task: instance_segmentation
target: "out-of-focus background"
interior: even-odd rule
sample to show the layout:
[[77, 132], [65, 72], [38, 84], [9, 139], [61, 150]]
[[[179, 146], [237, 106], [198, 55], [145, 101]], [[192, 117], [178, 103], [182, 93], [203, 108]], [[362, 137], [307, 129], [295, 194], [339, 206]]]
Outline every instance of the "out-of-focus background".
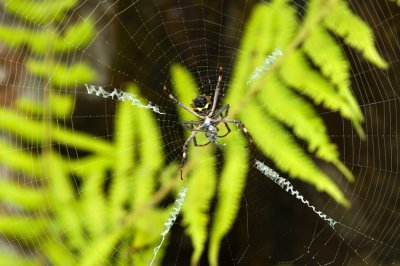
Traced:
[[[387, 0], [348, 1], [342, 0], [201, 1], [89, 0], [1, 0], [0, 8], [0, 265], [304, 265], [326, 265], [399, 264], [399, 117], [399, 2]], [[241, 120], [254, 140], [250, 146], [243, 128], [229, 123], [230, 133], [222, 123], [217, 125], [220, 135], [229, 134], [204, 147], [196, 147], [190, 141], [181, 181], [179, 164], [183, 155], [183, 145], [191, 132], [180, 121], [199, 120], [177, 105], [163, 90], [164, 85], [180, 102], [189, 107], [196, 95], [214, 95], [219, 77], [219, 66], [223, 71], [216, 109], [229, 104], [228, 118]], [[255, 161], [261, 161], [290, 181], [299, 194], [284, 190], [256, 168]], [[207, 143], [207, 137], [201, 132], [196, 136], [199, 144]], [[334, 227], [328, 224], [324, 214], [336, 221]], [[306, 199], [314, 210], [302, 203]]]

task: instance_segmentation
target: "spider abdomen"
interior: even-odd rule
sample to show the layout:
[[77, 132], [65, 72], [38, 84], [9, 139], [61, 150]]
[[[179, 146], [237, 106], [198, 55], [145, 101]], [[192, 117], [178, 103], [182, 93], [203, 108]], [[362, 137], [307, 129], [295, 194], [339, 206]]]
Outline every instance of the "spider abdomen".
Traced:
[[212, 107], [211, 98], [210, 96], [202, 95], [200, 95], [193, 99], [191, 105], [190, 105], [197, 114], [204, 116], [208, 115], [210, 112]]

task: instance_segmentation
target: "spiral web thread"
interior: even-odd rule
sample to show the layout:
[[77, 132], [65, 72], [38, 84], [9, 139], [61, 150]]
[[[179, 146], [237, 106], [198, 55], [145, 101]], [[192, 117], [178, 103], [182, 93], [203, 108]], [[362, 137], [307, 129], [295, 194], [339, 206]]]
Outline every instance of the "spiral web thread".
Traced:
[[311, 205], [309, 201], [304, 199], [304, 198], [293, 186], [288, 180], [284, 178], [279, 176], [279, 174], [269, 167], [263, 163], [257, 160], [256, 159], [255, 165], [257, 169], [287, 192], [299, 200], [304, 204], [313, 210], [313, 212], [317, 214], [319, 217], [325, 221], [335, 230], [335, 226], [338, 222], [334, 220], [315, 208], [315, 206]]

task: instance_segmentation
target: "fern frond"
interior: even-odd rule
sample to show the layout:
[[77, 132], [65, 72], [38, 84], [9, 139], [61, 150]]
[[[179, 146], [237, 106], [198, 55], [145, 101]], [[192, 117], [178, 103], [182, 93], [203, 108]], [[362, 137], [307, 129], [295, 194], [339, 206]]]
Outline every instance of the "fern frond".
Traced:
[[[134, 171], [135, 178], [133, 184], [134, 194], [131, 198], [132, 206], [138, 206], [148, 201], [154, 191], [156, 183], [155, 176], [156, 174], [164, 163], [163, 146], [161, 132], [153, 113], [147, 109], [139, 108], [134, 108], [131, 112], [132, 119], [134, 124], [137, 129], [136, 136], [138, 139], [138, 143], [139, 163]], [[139, 90], [131, 84], [129, 91], [134, 94], [140, 96]]]
[[85, 47], [93, 40], [95, 33], [95, 21], [88, 17], [67, 28], [63, 36], [58, 38], [53, 41], [55, 42], [54, 47], [55, 51], [60, 52], [73, 51], [79, 48]]
[[220, 177], [220, 181], [218, 189], [218, 200], [214, 216], [213, 217], [208, 255], [210, 265], [218, 265], [218, 255], [222, 239], [228, 232], [231, 228], [237, 215], [240, 206], [242, 195], [245, 185], [248, 168], [248, 164], [244, 163], [249, 160], [249, 150], [245, 148], [246, 142], [240, 132], [230, 133], [229, 138], [226, 138], [226, 147], [224, 151], [225, 156], [224, 163]]
[[[314, 108], [300, 96], [296, 94], [287, 87], [281, 82], [279, 80], [276, 75], [271, 75], [264, 87], [259, 94], [260, 103], [268, 112], [272, 116], [278, 120], [293, 128], [296, 135], [307, 141], [309, 150], [310, 152], [314, 152], [319, 149], [326, 149], [324, 153], [327, 160], [337, 159], [338, 154], [334, 145], [331, 144], [326, 133], [326, 128], [321, 118], [317, 114]], [[295, 107], [295, 113], [293, 110]]]
[[77, 83], [88, 83], [95, 79], [96, 74], [90, 66], [84, 63], [76, 63], [71, 66], [64, 65], [60, 62], [56, 62], [38, 61], [31, 58], [26, 64], [27, 69], [33, 74], [47, 78], [51, 81], [54, 86], [61, 87], [67, 87], [73, 85]]
[[[310, 37], [306, 39], [303, 45], [303, 49], [307, 55], [317, 66], [319, 66], [322, 72], [338, 89], [338, 93], [347, 103], [351, 108], [354, 113], [354, 115], [359, 121], [363, 121], [364, 119], [359, 106], [350, 89], [349, 70], [349, 64], [337, 42], [321, 27], [315, 27], [310, 35]], [[360, 128], [358, 131], [362, 133], [360, 136], [364, 136], [363, 135], [361, 127], [358, 123], [354, 123], [356, 127]]]
[[274, 45], [272, 46], [283, 50], [285, 50], [289, 45], [293, 39], [298, 28], [298, 24], [296, 16], [296, 10], [291, 6], [287, 0], [273, 0], [272, 3], [275, 30], [273, 35], [267, 36], [269, 35], [264, 35], [261, 37], [271, 39], [267, 41]]
[[233, 74], [229, 90], [224, 100], [227, 103], [232, 103], [239, 102], [248, 88], [246, 85], [252, 72], [261, 64], [267, 53], [273, 50], [274, 48], [271, 41], [268, 36], [274, 36], [274, 13], [272, 9], [269, 5], [262, 4], [258, 4], [253, 10], [249, 20], [246, 24], [244, 35], [242, 38], [241, 48], [235, 66], [235, 70]]
[[121, 229], [120, 230], [116, 230], [111, 233], [107, 234], [107, 235], [94, 240], [84, 249], [81, 257], [78, 263], [79, 266], [89, 266], [106, 265], [108, 260], [110, 256], [115, 250], [116, 245], [122, 238], [126, 231]]
[[[269, 114], [278, 120], [293, 128], [295, 135], [303, 139], [308, 143], [308, 149], [311, 153], [315, 153], [320, 158], [335, 164], [339, 162], [339, 154], [335, 145], [330, 140], [324, 123], [312, 106], [300, 96], [297, 95], [280, 82], [276, 75], [271, 75], [263, 88], [259, 94], [260, 101]], [[348, 170], [344, 172], [349, 180], [353, 180], [354, 178]], [[293, 108], [295, 108], [296, 112], [293, 112]]]
[[40, 243], [44, 241], [48, 234], [49, 225], [53, 224], [49, 219], [41, 217], [32, 218], [28, 217], [20, 216], [8, 216], [0, 215], [0, 233], [4, 236], [8, 238], [22, 240], [28, 243], [33, 243], [37, 242]]
[[338, 111], [345, 117], [358, 124], [361, 118], [356, 115], [353, 109], [349, 106], [344, 98], [340, 97], [331, 84], [322, 76], [311, 68], [308, 64], [302, 52], [296, 51], [287, 56], [285, 61], [283, 62], [280, 73], [285, 83], [289, 85], [295, 89], [311, 98], [316, 104], [322, 104], [324, 107], [334, 111]]
[[66, 0], [44, 1], [15, 0], [4, 0], [3, 4], [7, 12], [15, 14], [24, 19], [38, 24], [46, 24], [54, 21], [55, 20], [60, 20], [64, 17], [64, 13], [69, 9], [73, 7], [77, 4], [77, 0]]
[[95, 155], [83, 157], [78, 160], [72, 160], [72, 158], [69, 158], [65, 159], [61, 157], [62, 158], [58, 158], [62, 161], [62, 164], [65, 168], [65, 170], [70, 172], [79, 176], [87, 176], [92, 174], [93, 167], [100, 169], [109, 169], [111, 168], [113, 163], [114, 163], [113, 158], [109, 156], [105, 156], [101, 154], [99, 155], [95, 154]]
[[[154, 256], [154, 252], [152, 248], [149, 248], [142, 250], [139, 252], [133, 252], [131, 255], [131, 260], [127, 266], [134, 265], [149, 265], [153, 266], [162, 265], [162, 259], [166, 253], [165, 249], [160, 249], [158, 252], [157, 257], [153, 264], [149, 264], [149, 261], [151, 261], [153, 256]], [[169, 243], [165, 243], [166, 245]]]
[[43, 105], [49, 105], [50, 110], [46, 110], [53, 116], [62, 118], [64, 117], [68, 117], [71, 113], [73, 105], [73, 100], [70, 96], [62, 95], [51, 94], [49, 98], [49, 103], [38, 103], [26, 98], [18, 98], [16, 102], [16, 106], [18, 111], [22, 111], [27, 115], [40, 116], [44, 115], [46, 107]]
[[65, 266], [76, 265], [76, 256], [67, 248], [65, 244], [62, 240], [55, 236], [54, 236], [50, 239], [44, 244], [41, 245], [43, 251], [44, 251], [46, 259], [50, 261], [52, 266], [53, 265], [60, 266]]
[[5, 44], [10, 47], [15, 48], [20, 48], [25, 45], [29, 46], [32, 52], [39, 54], [44, 54], [48, 53], [50, 48], [53, 41], [57, 39], [57, 34], [52, 31], [42, 31], [34, 32], [27, 30], [23, 28], [20, 28], [9, 26], [2, 24], [0, 27], [0, 40]]
[[[211, 200], [214, 194], [216, 183], [215, 156], [214, 158], [212, 146], [209, 146], [200, 148], [191, 146], [189, 148], [188, 159], [193, 167], [188, 178], [188, 191], [183, 209], [183, 223], [187, 226], [186, 231], [191, 237], [194, 248], [191, 261], [192, 265], [197, 264], [203, 252], [207, 237], [207, 227], [209, 220], [208, 212], [210, 207]], [[179, 99], [184, 103], [190, 103], [192, 99], [199, 95], [194, 78], [180, 65], [174, 65], [171, 69], [171, 76], [174, 83], [174, 90]], [[185, 110], [179, 110], [182, 120], [191, 120], [195, 118]]]
[[132, 252], [132, 249], [128, 242], [122, 242], [117, 246], [117, 251], [113, 253], [112, 257], [113, 261], [117, 262], [116, 264], [119, 266], [125, 266], [140, 265], [144, 265], [147, 263], [137, 264], [135, 263], [132, 257], [135, 256], [141, 256], [143, 253], [143, 251], [137, 252]]
[[108, 218], [108, 216], [114, 217], [114, 213], [111, 213], [112, 210], [108, 210], [108, 203], [107, 205], [104, 189], [104, 185], [106, 178], [106, 168], [102, 167], [103, 166], [96, 164], [92, 164], [97, 167], [90, 167], [90, 171], [89, 171], [84, 175], [85, 179], [82, 188], [81, 202], [80, 205], [82, 219], [86, 229], [92, 237], [93, 240], [105, 232], [106, 228], [110, 225]]
[[141, 250], [147, 247], [152, 247], [158, 243], [160, 239], [160, 232], [163, 232], [164, 228], [164, 223], [168, 218], [172, 210], [172, 206], [168, 208], [165, 208], [161, 210], [153, 209], [154, 210], [149, 210], [142, 214], [135, 224], [134, 227], [134, 239], [130, 247], [136, 250]]
[[307, 56], [311, 59], [314, 64], [320, 67], [322, 73], [336, 86], [349, 88], [350, 84], [349, 76], [350, 76], [349, 70], [350, 68], [349, 63], [345, 57], [341, 48], [335, 39], [321, 26], [315, 26], [309, 36], [304, 42], [302, 47]]
[[161, 186], [168, 184], [172, 179], [176, 177], [176, 173], [178, 172], [178, 164], [175, 162], [171, 162], [170, 164], [166, 165], [163, 169], [162, 173], [160, 175], [159, 182]]
[[54, 51], [54, 52], [61, 53], [75, 50], [86, 46], [93, 39], [95, 32], [94, 22], [89, 17], [71, 26], [65, 32], [64, 36], [60, 36], [59, 32], [48, 30], [38, 30], [34, 31], [22, 28], [4, 25], [5, 24], [0, 25], [0, 40], [8, 46], [15, 48], [20, 48], [27, 44], [33, 53], [44, 55]]
[[74, 189], [72, 186], [72, 181], [64, 170], [60, 160], [59, 160], [55, 154], [48, 152], [44, 158], [46, 164], [52, 166], [47, 171], [50, 195], [52, 208], [57, 218], [58, 223], [61, 225], [61, 230], [66, 233], [67, 236], [72, 247], [82, 250], [86, 246], [86, 241], [83, 235], [83, 223], [78, 212], [78, 205], [75, 199], [75, 194]]
[[289, 173], [292, 177], [296, 177], [315, 186], [317, 190], [326, 192], [338, 202], [346, 206], [349, 204], [341, 191], [334, 183], [334, 182], [318, 169], [314, 162], [308, 157], [285, 129], [253, 102], [243, 112], [241, 116], [247, 127], [252, 134], [256, 144], [264, 153], [273, 160], [278, 167], [284, 171]]
[[192, 150], [188, 155], [191, 157], [190, 162], [193, 167], [193, 169], [188, 177], [188, 193], [186, 197], [185, 203], [182, 209], [183, 217], [183, 224], [187, 227], [186, 231], [191, 238], [194, 249], [192, 256], [191, 263], [193, 265], [197, 265], [204, 249], [208, 234], [209, 212], [211, 201], [215, 193], [216, 181], [215, 157], [213, 156], [211, 147], [208, 146], [201, 149], [197, 148]]
[[8, 180], [1, 176], [0, 181], [0, 201], [11, 204], [15, 206], [24, 208], [26, 210], [45, 210], [49, 208], [47, 192], [45, 189], [41, 188], [28, 187], [21, 184], [15, 184], [10, 180]]
[[7, 142], [3, 140], [0, 140], [0, 161], [3, 167], [7, 167], [16, 171], [20, 171], [28, 175], [33, 178], [40, 179], [44, 178], [44, 169], [41, 160], [32, 154], [25, 152], [18, 147]]
[[27, 257], [26, 254], [19, 254], [12, 252], [8, 252], [2, 251], [0, 254], [0, 265], [4, 265], [21, 266], [38, 266], [42, 265], [40, 264], [39, 260], [32, 258]]
[[374, 42], [373, 32], [368, 25], [351, 11], [346, 1], [338, 1], [337, 5], [327, 16], [324, 21], [325, 25], [333, 32], [343, 38], [348, 45], [356, 49], [363, 54], [364, 58], [368, 60], [372, 63], [381, 68], [387, 68], [388, 66], [387, 62], [382, 58], [376, 49]]
[[129, 178], [132, 174], [134, 167], [136, 167], [136, 141], [135, 134], [138, 129], [133, 116], [132, 115], [133, 109], [130, 103], [127, 101], [125, 102], [121, 102], [117, 105], [115, 124], [115, 132], [116, 132], [114, 141], [115, 149], [114, 155], [115, 161], [112, 166], [113, 172], [110, 187], [110, 199], [109, 203], [111, 224], [118, 224], [125, 213], [125, 206], [131, 196], [132, 180]]
[[[38, 146], [43, 140], [43, 136], [45, 135], [45, 131], [48, 127], [46, 123], [34, 121], [24, 116], [21, 116], [10, 110], [5, 108], [0, 108], [0, 128], [10, 133], [23, 138], [27, 141], [34, 143]], [[53, 126], [51, 129], [51, 136], [53, 141], [60, 144], [84, 150], [107, 155], [112, 154], [113, 146], [106, 142], [84, 133], [74, 132], [68, 131], [63, 128]]]

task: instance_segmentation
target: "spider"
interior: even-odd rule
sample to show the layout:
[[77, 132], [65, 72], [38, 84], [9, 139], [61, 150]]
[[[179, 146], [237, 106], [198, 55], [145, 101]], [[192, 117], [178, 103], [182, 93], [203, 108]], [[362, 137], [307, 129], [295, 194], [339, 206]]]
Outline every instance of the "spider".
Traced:
[[[211, 96], [205, 95], [200, 95], [193, 99], [190, 105], [193, 110], [190, 109], [174, 97], [164, 84], [163, 90], [173, 102], [199, 119], [198, 121], [191, 120], [181, 122], [191, 133], [185, 142], [182, 148], [182, 158], [180, 164], [180, 177], [182, 178], [184, 164], [186, 157], [186, 152], [189, 144], [193, 139], [194, 146], [200, 147], [201, 146], [205, 146], [212, 142], [216, 144], [220, 144], [216, 140], [227, 136], [231, 131], [228, 123], [236, 124], [244, 133], [248, 140], [249, 145], [246, 146], [246, 148], [253, 142], [252, 138], [242, 121], [238, 120], [226, 119], [228, 115], [230, 106], [227, 104], [216, 110], [216, 108], [222, 77], [222, 68], [220, 65], [219, 70], [219, 75], [213, 100], [211, 103]], [[209, 141], [203, 144], [198, 144], [196, 138], [197, 133], [204, 132]], [[218, 127], [219, 123], [223, 123], [227, 130], [226, 134], [218, 135], [219, 128]]]

